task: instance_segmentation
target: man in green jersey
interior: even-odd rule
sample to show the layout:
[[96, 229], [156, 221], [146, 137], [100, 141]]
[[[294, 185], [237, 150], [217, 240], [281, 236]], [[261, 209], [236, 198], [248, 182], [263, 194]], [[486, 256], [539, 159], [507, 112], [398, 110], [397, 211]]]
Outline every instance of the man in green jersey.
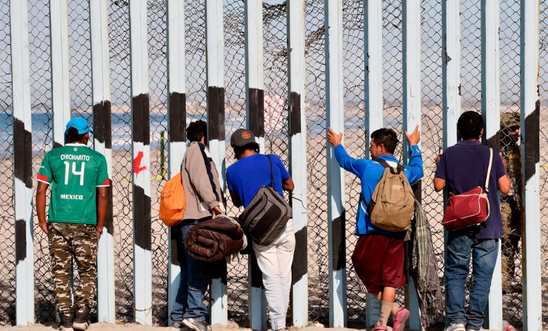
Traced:
[[[96, 266], [98, 240], [103, 231], [108, 205], [108, 188], [110, 184], [105, 156], [87, 147], [91, 130], [84, 118], [75, 118], [67, 123], [65, 134], [66, 145], [52, 150], [45, 155], [37, 176], [38, 186], [36, 196], [36, 207], [40, 228], [48, 235], [56, 304], [61, 322], [60, 330], [85, 330], [89, 325], [89, 314], [95, 300], [97, 275]], [[72, 298], [71, 283], [72, 258], [77, 264], [80, 281], [74, 290], [74, 303]], [[47, 189], [51, 184], [51, 196], [47, 223], [45, 210]]]

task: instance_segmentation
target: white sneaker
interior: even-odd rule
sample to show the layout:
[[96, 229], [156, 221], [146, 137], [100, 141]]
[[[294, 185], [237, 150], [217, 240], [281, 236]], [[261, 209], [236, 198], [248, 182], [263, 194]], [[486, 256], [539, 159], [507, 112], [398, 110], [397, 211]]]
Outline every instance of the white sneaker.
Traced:
[[196, 318], [186, 318], [188, 319], [183, 319], [182, 324], [187, 327], [195, 331], [212, 331], [212, 330], [208, 323], [204, 320], [203, 320]]

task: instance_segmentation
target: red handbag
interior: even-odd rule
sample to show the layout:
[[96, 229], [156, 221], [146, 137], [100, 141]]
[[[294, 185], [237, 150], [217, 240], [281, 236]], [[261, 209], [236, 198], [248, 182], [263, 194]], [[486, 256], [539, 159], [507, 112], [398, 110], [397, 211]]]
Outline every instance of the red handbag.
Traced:
[[452, 231], [480, 224], [487, 220], [490, 214], [490, 208], [488, 196], [488, 187], [493, 155], [493, 151], [490, 147], [490, 156], [485, 185], [485, 189], [479, 186], [469, 191], [456, 195], [452, 193], [448, 200], [448, 204], [443, 217], [442, 223], [447, 231]]

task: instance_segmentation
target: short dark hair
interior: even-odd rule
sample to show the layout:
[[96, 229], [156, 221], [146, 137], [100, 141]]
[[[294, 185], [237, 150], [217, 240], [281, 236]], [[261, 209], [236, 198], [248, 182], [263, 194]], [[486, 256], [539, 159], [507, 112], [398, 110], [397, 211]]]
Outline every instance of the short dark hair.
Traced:
[[70, 127], [68, 129], [68, 132], [66, 136], [66, 142], [71, 143], [77, 142], [82, 140], [85, 135], [86, 134], [79, 134], [78, 128]]
[[244, 152], [249, 149], [253, 150], [257, 153], [261, 152], [260, 151], [260, 145], [255, 142], [242, 146], [239, 146], [233, 145], [234, 154], [237, 160], [238, 158], [239, 160], [239, 156]]
[[205, 121], [201, 120], [197, 120], [189, 124], [188, 128], [187, 129], [187, 139], [191, 142], [195, 141], [199, 141], [204, 137], [206, 138], [205, 140], [207, 141], [207, 124]]
[[457, 126], [460, 136], [463, 140], [478, 139], [484, 126], [483, 118], [478, 112], [474, 111], [467, 111], [462, 113], [458, 120]]
[[378, 145], [382, 144], [385, 148], [388, 153], [394, 154], [397, 145], [399, 141], [398, 140], [397, 135], [394, 130], [386, 128], [382, 128], [375, 131], [371, 134], [371, 139]]

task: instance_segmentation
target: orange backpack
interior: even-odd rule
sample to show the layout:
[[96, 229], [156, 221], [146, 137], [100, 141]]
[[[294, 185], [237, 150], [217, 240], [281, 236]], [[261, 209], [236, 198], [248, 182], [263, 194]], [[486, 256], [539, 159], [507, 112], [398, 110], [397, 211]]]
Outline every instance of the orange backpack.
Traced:
[[163, 221], [166, 226], [172, 226], [180, 222], [183, 218], [187, 203], [183, 186], [181, 172], [170, 179], [164, 186], [161, 193], [159, 211], [159, 218]]

